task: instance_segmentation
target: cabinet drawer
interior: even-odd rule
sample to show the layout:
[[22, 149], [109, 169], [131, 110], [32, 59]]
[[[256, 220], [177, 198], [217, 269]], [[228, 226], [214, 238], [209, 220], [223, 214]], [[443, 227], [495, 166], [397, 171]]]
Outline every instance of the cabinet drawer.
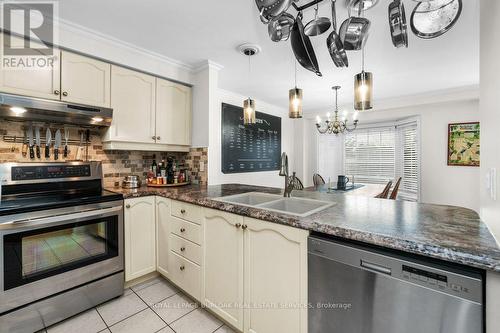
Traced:
[[202, 208], [198, 206], [182, 202], [176, 201], [172, 201], [172, 215], [180, 218], [185, 220], [193, 222], [197, 224], [201, 224], [202, 218]]
[[171, 232], [183, 238], [193, 242], [197, 244], [201, 245], [201, 228], [199, 225], [186, 221], [173, 217], [171, 222]]
[[190, 260], [199, 265], [201, 261], [201, 247], [198, 245], [192, 242], [177, 236], [174, 234], [170, 234], [170, 240], [171, 250], [185, 258]]
[[201, 271], [199, 266], [192, 262], [186, 259], [171, 251], [169, 257], [170, 260], [169, 265], [171, 272], [171, 280], [175, 283], [190, 295], [199, 300], [201, 295]]

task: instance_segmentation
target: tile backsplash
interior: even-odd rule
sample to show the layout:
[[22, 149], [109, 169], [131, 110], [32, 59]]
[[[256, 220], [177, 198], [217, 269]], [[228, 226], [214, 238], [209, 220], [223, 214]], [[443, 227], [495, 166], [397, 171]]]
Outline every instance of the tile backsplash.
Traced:
[[[154, 155], [157, 163], [168, 156], [172, 156], [178, 163], [181, 168], [188, 169], [192, 182], [206, 185], [208, 181], [207, 177], [208, 159], [208, 148], [191, 148], [188, 153], [178, 152], [124, 151], [120, 150], [104, 151], [101, 140], [101, 134], [97, 131], [92, 131], [90, 137], [90, 144], [88, 148], [88, 160], [101, 161], [103, 165], [104, 182], [104, 186], [111, 187], [128, 175], [139, 175], [144, 180], [147, 173], [150, 169]], [[25, 132], [26, 124], [7, 121], [1, 121], [0, 130], [0, 163], [9, 162], [43, 162], [54, 161], [52, 152], [49, 159], [44, 158], [42, 148], [42, 159], [30, 159], [29, 154], [23, 157], [22, 150], [23, 144], [7, 142], [4, 139], [5, 136], [16, 137], [18, 141], [25, 136]], [[71, 127], [69, 130], [71, 142], [78, 142], [75, 144], [70, 144], [67, 161], [75, 161], [80, 139], [80, 129]], [[60, 148], [59, 161], [65, 161], [62, 153], [65, 148]], [[45, 127], [41, 131], [41, 137], [45, 139]], [[51, 128], [53, 139], [54, 134], [58, 127]], [[63, 147], [64, 147], [64, 132], [61, 126], [63, 141]], [[85, 152], [82, 157], [85, 158]]]

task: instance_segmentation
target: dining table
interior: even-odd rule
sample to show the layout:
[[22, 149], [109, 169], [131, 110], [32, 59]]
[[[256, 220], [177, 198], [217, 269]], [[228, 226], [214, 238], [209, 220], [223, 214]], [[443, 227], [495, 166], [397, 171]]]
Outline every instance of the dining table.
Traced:
[[315, 191], [325, 193], [330, 193], [346, 195], [353, 196], [357, 196], [374, 197], [381, 193], [384, 189], [386, 185], [376, 184], [367, 184], [357, 183], [353, 186], [349, 184], [345, 190], [341, 190], [337, 189], [337, 183], [333, 182], [330, 185], [326, 184], [309, 187], [305, 188], [306, 191]]

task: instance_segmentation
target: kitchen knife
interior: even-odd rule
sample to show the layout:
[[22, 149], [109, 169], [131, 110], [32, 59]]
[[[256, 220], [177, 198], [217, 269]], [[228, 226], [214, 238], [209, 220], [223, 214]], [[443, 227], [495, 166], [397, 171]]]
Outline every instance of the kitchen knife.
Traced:
[[35, 157], [34, 149], [33, 132], [33, 128], [31, 124], [30, 124], [28, 132], [29, 149], [29, 153], [30, 159], [34, 159]]
[[36, 156], [39, 160], [41, 157], [41, 140], [40, 131], [40, 127], [37, 126], [35, 130], [35, 134], [36, 152]]
[[49, 127], [47, 127], [46, 134], [46, 139], [45, 154], [45, 158], [50, 158], [50, 148], [52, 139], [52, 135]]
[[54, 154], [54, 159], [57, 160], [58, 160], [59, 156], [59, 148], [61, 145], [62, 140], [60, 128], [59, 130], [58, 128], [55, 134]]
[[22, 151], [22, 156], [25, 157], [27, 156], [28, 146], [28, 131], [26, 128], [25, 133], [25, 135], [23, 140]]
[[68, 144], [69, 136], [69, 132], [67, 128], [64, 128], [65, 141], [64, 154], [64, 158], [67, 158], [68, 156]]

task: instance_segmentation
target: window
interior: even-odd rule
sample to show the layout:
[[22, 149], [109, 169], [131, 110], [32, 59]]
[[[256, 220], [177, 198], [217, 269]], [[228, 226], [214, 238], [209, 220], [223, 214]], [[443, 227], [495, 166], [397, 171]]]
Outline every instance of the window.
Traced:
[[371, 184], [385, 184], [389, 181], [402, 177], [399, 193], [400, 198], [415, 201], [419, 199], [420, 170], [419, 147], [419, 134], [418, 120], [413, 119], [391, 125], [361, 128], [344, 136], [344, 171], [347, 176], [354, 176], [355, 182]]

